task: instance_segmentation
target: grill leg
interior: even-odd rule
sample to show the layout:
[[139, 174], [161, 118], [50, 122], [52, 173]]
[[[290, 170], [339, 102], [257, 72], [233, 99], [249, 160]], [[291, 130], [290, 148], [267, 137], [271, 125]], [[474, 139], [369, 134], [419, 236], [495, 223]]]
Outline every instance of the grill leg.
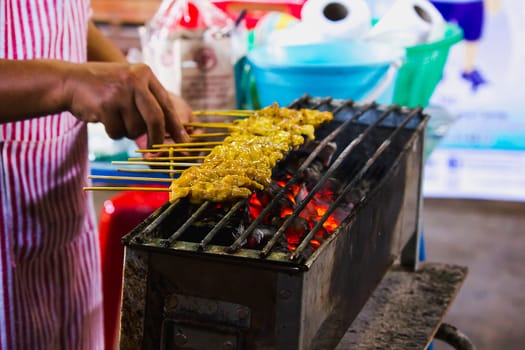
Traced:
[[442, 323], [439, 328], [434, 338], [440, 340], [453, 347], [453, 348], [457, 350], [475, 350], [475, 347], [467, 336], [460, 331], [455, 327], [451, 325], [446, 323]]
[[404, 248], [401, 254], [400, 261], [402, 266], [410, 270], [414, 271], [417, 269], [419, 260], [419, 255], [420, 233], [414, 233]]

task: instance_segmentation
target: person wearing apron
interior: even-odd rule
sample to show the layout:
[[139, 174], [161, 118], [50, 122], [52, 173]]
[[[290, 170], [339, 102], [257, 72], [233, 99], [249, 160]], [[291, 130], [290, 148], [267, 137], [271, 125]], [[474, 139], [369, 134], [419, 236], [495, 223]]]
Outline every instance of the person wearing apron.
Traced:
[[[145, 65], [127, 65], [124, 57], [104, 39], [89, 20], [90, 0], [2, 0], [0, 4], [0, 127], [0, 350], [21, 349], [104, 349], [101, 284], [97, 230], [90, 194], [81, 189], [88, 184], [87, 122], [103, 122], [110, 136], [135, 138], [147, 131], [149, 143], [162, 143], [166, 131], [177, 141], [188, 140], [181, 122], [191, 119], [191, 110], [180, 97], [172, 100]], [[122, 63], [86, 63], [87, 58], [98, 60], [116, 60]]]

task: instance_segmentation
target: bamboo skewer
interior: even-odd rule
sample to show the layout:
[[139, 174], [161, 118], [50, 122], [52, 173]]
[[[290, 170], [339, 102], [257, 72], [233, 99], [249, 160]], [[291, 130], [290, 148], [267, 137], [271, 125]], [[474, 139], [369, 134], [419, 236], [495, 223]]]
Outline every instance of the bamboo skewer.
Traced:
[[197, 163], [177, 162], [160, 162], [138, 161], [113, 161], [112, 164], [119, 165], [144, 165], [165, 166], [186, 167], [194, 166], [198, 166], [202, 164], [201, 163]]
[[[90, 175], [90, 179], [133, 181], [160, 182], [173, 182], [173, 174], [184, 172], [184, 169], [173, 169], [176, 167], [180, 167], [184, 168], [201, 165], [201, 163], [181, 162], [172, 162], [174, 160], [193, 160], [207, 158], [204, 156], [183, 156], [177, 157], [173, 156], [173, 152], [208, 152], [212, 151], [214, 146], [221, 145], [224, 141], [206, 141], [198, 142], [182, 143], [160, 144], [153, 145], [151, 149], [140, 149], [135, 151], [138, 153], [158, 153], [162, 152], [170, 154], [167, 157], [163, 156], [147, 158], [128, 158], [128, 161], [113, 161], [112, 164], [129, 165], [158, 166], [166, 166], [170, 169], [142, 169], [132, 168], [128, 169], [122, 168], [115, 169], [120, 172], [139, 173], [163, 173], [170, 174], [171, 178], [164, 178], [136, 176]], [[135, 191], [168, 192], [170, 191], [169, 187], [148, 187], [126, 186], [85, 186], [83, 190], [100, 191]], [[193, 111], [194, 116], [222, 117], [243, 118], [252, 115], [255, 111], [247, 110], [211, 110], [205, 111]], [[239, 127], [231, 122], [190, 122], [182, 124], [186, 127], [225, 129], [235, 129]], [[209, 133], [198, 133], [188, 135], [194, 139], [200, 139], [212, 137], [225, 137], [231, 134], [228, 132], [211, 132]], [[170, 162], [158, 162], [161, 160]]]
[[[192, 160], [203, 159], [207, 157], [205, 156], [160, 156], [158, 157], [148, 157], [147, 159], [148, 161], [155, 160]], [[128, 158], [128, 161], [137, 161], [144, 160], [144, 158], [138, 157], [131, 157], [133, 158]]]
[[234, 117], [245, 116], [249, 116], [253, 114], [255, 112], [252, 110], [195, 110], [197, 111], [193, 111], [193, 115], [198, 116], [229, 116]]
[[183, 124], [184, 127], [191, 127], [206, 128], [210, 128], [231, 129], [235, 129], [240, 127], [235, 125], [234, 124], [225, 122], [226, 123], [222, 123], [216, 122], [218, 123], [204, 122], [188, 122]]
[[214, 148], [179, 148], [175, 149], [171, 148], [155, 148], [151, 149], [139, 149], [134, 152], [141, 153], [151, 153], [168, 152], [172, 150], [178, 152], [209, 152]]
[[[223, 143], [222, 141], [209, 141], [205, 142], [197, 142], [181, 143], [161, 144], [155, 144], [151, 147], [156, 148], [160, 148], [164, 147], [175, 148], [181, 147], [196, 146], [206, 146], [219, 145]], [[159, 152], [157, 151], [155, 150], [155, 152]]]
[[91, 179], [95, 179], [116, 180], [124, 180], [139, 181], [160, 182], [171, 182], [174, 180], [170, 178], [166, 178], [144, 177], [125, 176], [103, 175], [90, 175], [89, 178]]
[[118, 172], [122, 172], [143, 173], [163, 173], [172, 174], [181, 173], [185, 170], [183, 169], [131, 169], [117, 168], [116, 171]]
[[227, 132], [217, 132], [215, 133], [211, 133], [193, 134], [189, 134], [190, 138], [199, 138], [216, 137], [228, 136], [231, 134]]
[[168, 192], [170, 191], [169, 187], [140, 187], [118, 186], [89, 186], [87, 187], [83, 187], [83, 190], [96, 191], [141, 191], [162, 192]]

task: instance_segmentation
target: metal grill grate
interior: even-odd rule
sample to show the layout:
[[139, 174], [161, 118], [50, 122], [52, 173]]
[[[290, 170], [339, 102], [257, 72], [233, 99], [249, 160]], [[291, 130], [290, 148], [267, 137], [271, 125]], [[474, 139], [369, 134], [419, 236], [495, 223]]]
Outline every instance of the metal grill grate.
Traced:
[[[124, 238], [124, 243], [128, 245], [202, 253], [242, 255], [247, 257], [276, 260], [292, 261], [303, 261], [311, 255], [307, 248], [328, 218], [346, 197], [363, 181], [380, 181], [383, 173], [392, 167], [408, 140], [424, 127], [427, 118], [420, 108], [409, 109], [396, 106], [379, 106], [375, 104], [359, 104], [349, 100], [317, 99], [305, 96], [290, 104], [291, 108], [305, 108], [332, 111], [336, 120], [316, 131], [319, 143], [302, 162], [297, 170], [258, 216], [228, 244], [216, 245], [214, 239], [247, 205], [247, 199], [228, 205], [229, 210], [222, 214], [220, 220], [197, 242], [186, 241], [182, 238], [199, 220], [208, 215], [216, 203], [205, 202], [190, 211], [188, 215], [174, 228], [170, 225], [165, 225], [166, 221], [173, 221], [187, 205], [186, 200], [180, 200], [162, 207], [149, 219]], [[290, 187], [297, 183], [301, 174], [310, 166], [328, 144], [334, 141], [338, 144], [338, 153], [312, 189], [293, 209], [293, 213], [282, 222], [273, 235], [260, 250], [255, 251], [242, 248], [245, 242], [261, 223], [264, 217], [274, 209]], [[313, 228], [303, 236], [295, 251], [283, 252], [276, 252], [276, 245], [301, 212], [328, 180], [337, 173], [343, 173], [344, 180], [337, 192], [336, 198]], [[280, 162], [287, 162], [289, 156]]]

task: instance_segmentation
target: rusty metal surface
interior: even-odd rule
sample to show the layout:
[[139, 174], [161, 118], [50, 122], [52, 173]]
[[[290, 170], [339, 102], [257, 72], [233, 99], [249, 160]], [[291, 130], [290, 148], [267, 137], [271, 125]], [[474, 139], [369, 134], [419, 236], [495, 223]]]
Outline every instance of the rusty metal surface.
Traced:
[[[460, 266], [425, 262], [421, 264], [419, 269], [415, 272], [396, 267], [391, 269], [385, 276], [359, 315], [353, 323], [337, 346], [335, 350], [348, 350], [352, 349], [361, 350], [377, 349], [404, 350], [416, 350], [426, 349], [440, 326], [443, 318], [454, 299], [467, 275], [467, 268]], [[334, 345], [328, 340], [317, 349], [333, 349]]]
[[122, 307], [122, 313], [128, 316], [121, 319], [121, 328], [127, 330], [120, 333], [120, 349], [132, 350], [141, 349], [144, 332], [144, 314], [146, 301], [147, 281], [149, 260], [149, 255], [141, 251], [125, 250], [125, 265], [124, 278], [126, 282], [124, 285]]

